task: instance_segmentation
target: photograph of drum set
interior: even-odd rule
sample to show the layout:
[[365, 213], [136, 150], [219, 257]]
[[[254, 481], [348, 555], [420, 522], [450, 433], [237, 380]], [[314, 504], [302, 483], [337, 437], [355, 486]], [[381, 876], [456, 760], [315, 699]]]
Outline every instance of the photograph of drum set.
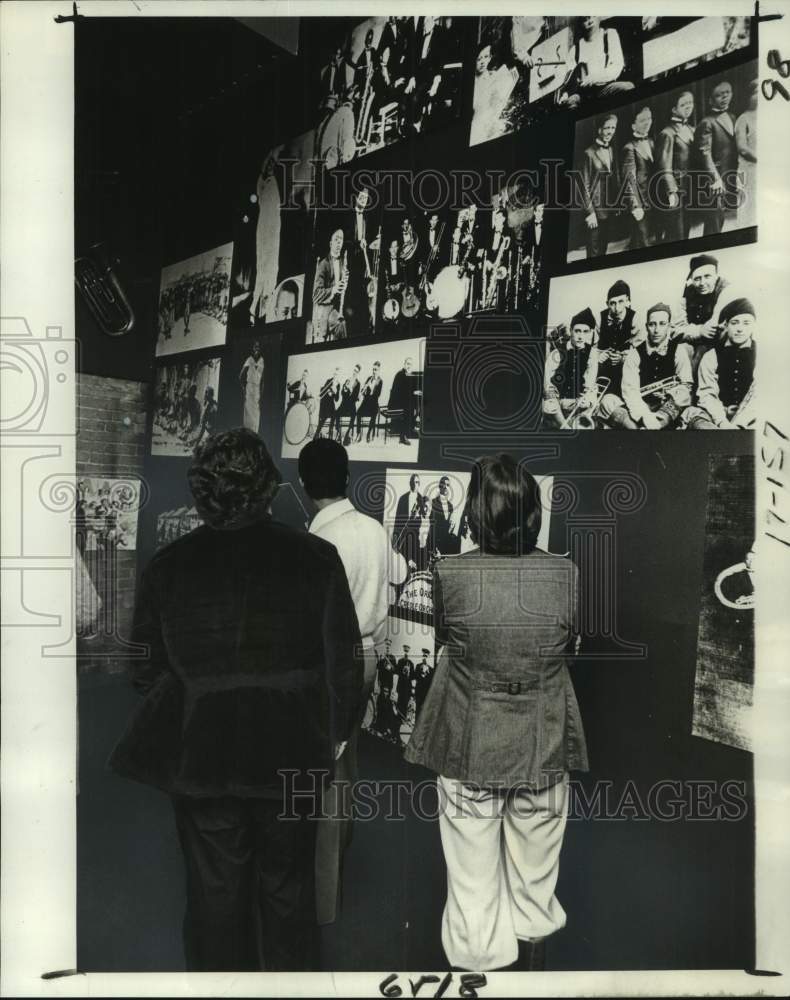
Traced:
[[302, 446], [309, 440], [327, 437], [342, 442], [352, 460], [417, 462], [422, 420], [424, 339], [412, 339], [350, 348], [343, 348], [290, 356], [288, 361], [282, 447], [282, 458], [297, 458]]
[[457, 117], [460, 107], [463, 60], [463, 27], [458, 18], [425, 16], [370, 17], [357, 24], [342, 18], [340, 31], [323, 18], [312, 19], [313, 41], [308, 46], [318, 70], [313, 83], [319, 115], [316, 124], [316, 157], [329, 169], [391, 144], [409, 135], [420, 135]]
[[750, 429], [755, 423], [754, 387], [756, 375], [757, 306], [753, 290], [760, 287], [752, 245], [644, 263], [623, 268], [555, 278], [550, 288], [547, 353], [544, 376], [543, 420], [546, 428], [569, 430]]

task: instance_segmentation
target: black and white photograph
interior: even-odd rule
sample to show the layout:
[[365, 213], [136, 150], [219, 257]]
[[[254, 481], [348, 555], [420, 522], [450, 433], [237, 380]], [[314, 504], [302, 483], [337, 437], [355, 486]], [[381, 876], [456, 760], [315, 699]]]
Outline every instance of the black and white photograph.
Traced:
[[376, 315], [382, 260], [382, 208], [374, 189], [362, 185], [351, 197], [351, 202], [347, 211], [322, 209], [316, 213], [313, 233], [312, 264], [311, 312], [306, 327], [306, 344], [316, 344], [372, 335], [376, 329]]
[[413, 463], [418, 460], [420, 428], [422, 420], [424, 339], [412, 339], [293, 355], [288, 360], [281, 456], [295, 459], [306, 441], [327, 438], [342, 442], [350, 458], [359, 461], [394, 460]]
[[475, 59], [475, 76], [472, 119], [469, 142], [471, 146], [520, 130], [551, 114], [563, 111], [577, 111], [584, 114], [598, 102], [627, 93], [641, 80], [641, 23], [638, 17], [548, 16], [481, 17]]
[[370, 17], [355, 24], [350, 18], [328, 25], [324, 18], [310, 25], [313, 60], [313, 88], [317, 98], [316, 147], [318, 158], [329, 169], [409, 137], [417, 137], [456, 119], [461, 103], [465, 36], [469, 19], [446, 16], [394, 16]]
[[242, 192], [238, 212], [231, 286], [231, 321], [234, 328], [254, 327], [258, 323], [278, 323], [300, 318], [304, 314], [305, 254], [310, 226], [310, 212], [315, 197], [313, 156], [315, 151], [315, 131], [309, 131], [266, 152], [259, 163], [250, 166], [248, 187]]
[[567, 262], [598, 257], [742, 229], [756, 225], [757, 125], [757, 65], [753, 62], [644, 100], [640, 100], [576, 123], [572, 209], [569, 218]]
[[235, 337], [222, 363], [222, 380], [221, 384], [223, 425], [244, 427], [264, 437], [271, 432], [271, 424], [279, 407], [278, 369], [279, 359], [279, 338], [260, 332]]
[[200, 443], [210, 436], [215, 429], [218, 417], [220, 358], [213, 357], [197, 361], [173, 361], [156, 367], [154, 379], [153, 431], [151, 441], [151, 454], [181, 457], [190, 457]]
[[742, 246], [555, 278], [550, 283], [543, 412], [545, 428], [577, 430], [754, 429], [756, 416], [754, 386], [756, 375], [757, 311], [763, 283], [753, 243]]
[[702, 1], [687, 18], [668, 0], [647, 16], [623, 2], [534, 16], [534, 5], [445, 5], [384, 17], [375, 5], [226, 3], [132, 4], [15, 0], [0, 4], [2, 505], [2, 996], [108, 995], [444, 996], [785, 996], [790, 969], [789, 631], [790, 419], [786, 418], [790, 336], [758, 336], [758, 321], [781, 327], [790, 309], [787, 124], [790, 107], [790, 21], [775, 5]]
[[234, 244], [230, 243], [201, 253], [162, 269], [158, 308], [158, 336], [156, 346], [156, 357], [224, 345], [227, 331], [231, 264]]
[[135, 551], [137, 544], [137, 526], [140, 501], [140, 482], [133, 479], [105, 479], [101, 477], [82, 477], [77, 483], [77, 494], [75, 504], [75, 528], [77, 544], [81, 552], [112, 547]]
[[161, 548], [199, 527], [203, 522], [194, 505], [190, 506], [185, 505], [177, 508], [159, 513], [156, 520], [156, 549]]
[[408, 744], [432, 680], [439, 652], [435, 648], [433, 626], [391, 613], [388, 617], [386, 640], [375, 650], [376, 672], [372, 688], [369, 695], [362, 724], [362, 729], [402, 749]]
[[[383, 513], [383, 524], [389, 533], [393, 550], [403, 556], [408, 570], [406, 578], [400, 585], [390, 584], [390, 602], [394, 612], [402, 616], [419, 618], [433, 615], [433, 570], [437, 560], [472, 551], [476, 546], [470, 535], [466, 499], [471, 474], [463, 471], [407, 470], [388, 468], [386, 472], [385, 506]], [[539, 548], [548, 550], [551, 515], [553, 475], [538, 477], [542, 506], [542, 521], [537, 543]]]
[[693, 735], [745, 750], [752, 749], [751, 709], [754, 678], [754, 627], [755, 581], [758, 568], [755, 537], [754, 480], [754, 458], [749, 455], [717, 455], [709, 457], [707, 505], [694, 697]]
[[402, 555], [408, 568], [408, 575], [401, 585], [390, 585], [390, 604], [404, 612], [428, 615], [433, 614], [432, 573], [436, 559], [471, 550], [474, 546], [470, 536], [465, 502], [469, 479], [469, 472], [439, 472], [420, 469], [412, 471], [388, 468], [386, 472], [385, 506], [383, 513], [383, 523], [390, 536], [393, 550]]
[[645, 80], [655, 80], [703, 65], [749, 46], [751, 41], [751, 18], [742, 16], [705, 17], [642, 16], [643, 40], [643, 74]]

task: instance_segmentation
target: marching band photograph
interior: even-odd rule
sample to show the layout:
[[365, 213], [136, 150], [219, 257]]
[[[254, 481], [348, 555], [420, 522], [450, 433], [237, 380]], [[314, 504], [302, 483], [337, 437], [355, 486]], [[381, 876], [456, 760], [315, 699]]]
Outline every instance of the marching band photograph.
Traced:
[[552, 279], [550, 287], [547, 354], [544, 379], [544, 425], [551, 429], [578, 430], [750, 429], [755, 423], [754, 393], [757, 323], [756, 292], [761, 284], [750, 245], [685, 257], [668, 259]]
[[711, 235], [755, 225], [757, 152], [756, 115], [758, 84], [756, 63], [751, 62], [722, 74], [576, 123], [572, 210], [569, 217], [567, 262]]
[[138, 514], [140, 503], [140, 482], [132, 479], [109, 479], [88, 476], [78, 479], [74, 513], [76, 542], [81, 553], [113, 546], [128, 550], [136, 550]]
[[233, 244], [227, 244], [162, 268], [158, 310], [158, 336], [156, 344], [156, 357], [223, 345], [226, 339], [229, 302], [229, 287]]
[[643, 40], [643, 74], [645, 80], [655, 80], [674, 73], [679, 73], [709, 62], [748, 46], [751, 41], [751, 18], [731, 16], [723, 17], [696, 17], [642, 16]]
[[422, 417], [424, 340], [412, 339], [289, 356], [288, 360], [282, 446], [282, 458], [297, 458], [303, 443], [327, 436], [345, 445], [351, 459], [366, 461], [394, 460], [413, 463], [418, 460], [419, 438]]
[[317, 97], [316, 150], [320, 161], [329, 169], [406, 138], [421, 135], [454, 119], [460, 111], [465, 29], [462, 20], [453, 17], [411, 16], [369, 17], [354, 26], [345, 18], [338, 27], [320, 19], [311, 47], [318, 70], [313, 86]]
[[389, 614], [386, 639], [376, 650], [376, 674], [368, 700], [362, 725], [362, 729], [403, 749], [409, 741], [432, 680], [436, 664], [435, 640], [432, 626]]
[[212, 435], [216, 426], [219, 398], [220, 358], [210, 358], [201, 361], [173, 362], [158, 366], [155, 372], [153, 416], [153, 430], [151, 442], [151, 454], [181, 457], [191, 457], [198, 445]]
[[481, 18], [476, 54], [472, 120], [469, 143], [473, 146], [521, 129], [554, 111], [587, 109], [598, 101], [629, 92], [641, 78], [641, 21], [638, 17], [500, 16]]

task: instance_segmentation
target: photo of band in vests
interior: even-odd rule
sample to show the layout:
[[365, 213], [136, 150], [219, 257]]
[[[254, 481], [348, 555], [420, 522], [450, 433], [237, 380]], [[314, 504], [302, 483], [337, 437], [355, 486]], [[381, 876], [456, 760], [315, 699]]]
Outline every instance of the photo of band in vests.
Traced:
[[325, 18], [305, 19], [309, 35], [307, 45], [314, 68], [311, 90], [316, 109], [316, 151], [319, 160], [329, 169], [408, 137], [422, 135], [456, 118], [460, 109], [465, 27], [463, 20], [450, 16], [393, 16], [371, 17], [355, 23], [353, 19]]
[[199, 361], [175, 361], [157, 366], [154, 377], [155, 381], [151, 454], [184, 457], [191, 457], [197, 447], [213, 433], [217, 426], [219, 400], [220, 358], [213, 357]]
[[577, 122], [575, 134], [573, 208], [569, 215], [568, 262], [736, 230], [756, 225], [757, 119], [758, 78], [756, 62], [749, 62], [728, 71]]
[[413, 339], [291, 355], [288, 360], [282, 446], [282, 458], [297, 458], [302, 447], [307, 441], [325, 437], [343, 443], [351, 459], [361, 461], [393, 460], [412, 463], [417, 462], [423, 403], [423, 371], [425, 340]]
[[543, 420], [547, 428], [569, 430], [669, 430], [751, 429], [755, 422], [754, 396], [759, 278], [753, 244], [557, 278], [550, 283], [548, 322], [549, 337], [544, 378]]
[[637, 17], [550, 16], [499, 16], [481, 18], [475, 60], [475, 77], [472, 119], [469, 144], [473, 146], [521, 129], [552, 113], [591, 109], [598, 102], [629, 91], [641, 80], [641, 19]]

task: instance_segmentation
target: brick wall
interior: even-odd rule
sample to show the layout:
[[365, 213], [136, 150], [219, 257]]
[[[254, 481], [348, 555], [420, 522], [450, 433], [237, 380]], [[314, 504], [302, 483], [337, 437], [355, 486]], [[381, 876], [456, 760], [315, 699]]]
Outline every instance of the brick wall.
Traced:
[[[78, 425], [76, 466], [77, 478], [95, 477], [101, 479], [142, 479], [144, 456], [148, 384], [81, 374], [77, 379]], [[114, 673], [123, 671], [128, 662], [123, 656], [130, 632], [137, 567], [137, 551], [117, 548], [84, 551], [84, 561], [102, 604], [95, 626], [88, 636], [78, 636], [78, 670]]]

